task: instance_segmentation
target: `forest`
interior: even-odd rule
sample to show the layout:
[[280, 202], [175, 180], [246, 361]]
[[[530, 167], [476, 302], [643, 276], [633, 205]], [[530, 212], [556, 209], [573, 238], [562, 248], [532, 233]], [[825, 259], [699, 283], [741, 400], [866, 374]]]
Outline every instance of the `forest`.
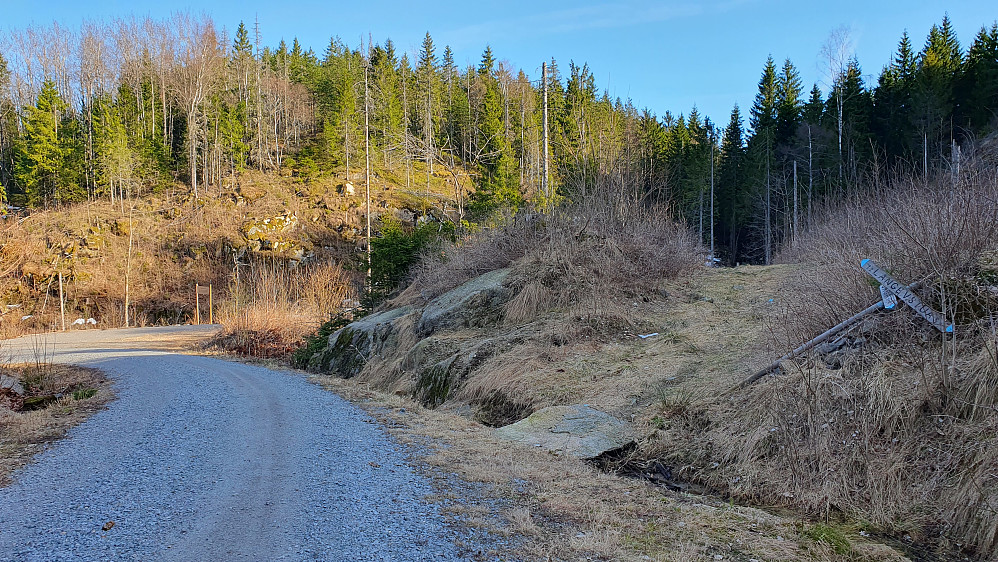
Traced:
[[456, 221], [587, 197], [589, 190], [613, 188], [617, 197], [664, 204], [699, 235], [705, 247], [725, 263], [768, 263], [807, 227], [819, 211], [897, 177], [934, 177], [958, 170], [962, 145], [993, 132], [998, 119], [998, 22], [983, 26], [965, 49], [947, 17], [929, 29], [920, 49], [906, 31], [874, 82], [847, 49], [847, 36], [832, 33], [822, 53], [830, 83], [806, 88], [793, 61], [765, 60], [754, 101], [747, 111], [735, 105], [723, 126], [694, 109], [658, 114], [598, 90], [588, 65], [545, 60], [541, 78], [515, 68], [486, 46], [477, 65], [459, 66], [450, 47], [439, 48], [427, 32], [417, 53], [401, 52], [390, 39], [353, 46], [334, 36], [320, 55], [297, 41], [263, 46], [259, 23], [240, 25], [230, 38], [207, 17], [178, 14], [168, 21], [129, 19], [86, 23], [76, 30], [56, 25], [9, 31], [0, 38], [0, 197], [5, 209], [46, 208], [102, 198], [113, 202], [185, 186], [193, 197], [248, 168], [290, 174], [304, 183], [337, 169], [362, 169], [366, 155], [377, 169], [394, 171], [410, 190], [428, 184], [435, 167], [466, 172], [455, 186]]

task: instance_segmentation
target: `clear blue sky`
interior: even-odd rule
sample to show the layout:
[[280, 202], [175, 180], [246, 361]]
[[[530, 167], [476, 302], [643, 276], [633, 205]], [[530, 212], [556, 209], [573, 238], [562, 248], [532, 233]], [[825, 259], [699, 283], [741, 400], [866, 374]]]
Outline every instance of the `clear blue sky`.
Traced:
[[205, 0], [198, 3], [140, 0], [26, 2], [22, 0], [5, 0], [0, 23], [5, 33], [32, 24], [50, 24], [53, 20], [76, 28], [82, 20], [132, 15], [166, 18], [174, 11], [205, 12], [231, 36], [241, 19], [249, 26], [258, 18], [265, 46], [296, 37], [320, 56], [333, 35], [356, 47], [369, 33], [378, 44], [390, 37], [400, 49], [416, 52], [426, 31], [430, 32], [441, 52], [448, 43], [454, 49], [458, 63], [477, 63], [487, 42], [498, 57], [539, 78], [541, 62], [554, 57], [565, 72], [570, 60], [589, 63], [601, 88], [661, 115], [667, 110], [686, 114], [694, 105], [720, 125], [726, 124], [732, 105], [738, 103], [747, 115], [765, 59], [771, 53], [778, 65], [788, 56], [800, 70], [807, 90], [815, 82], [825, 85], [819, 53], [829, 34], [842, 25], [850, 29], [855, 52], [870, 84], [891, 56], [903, 31], [907, 29], [916, 48], [920, 48], [930, 27], [948, 13], [965, 49], [981, 26], [998, 20], [998, 5], [992, 0], [963, 0], [956, 2], [841, 0], [817, 2], [790, 0], [533, 1], [482, 2], [342, 1]]

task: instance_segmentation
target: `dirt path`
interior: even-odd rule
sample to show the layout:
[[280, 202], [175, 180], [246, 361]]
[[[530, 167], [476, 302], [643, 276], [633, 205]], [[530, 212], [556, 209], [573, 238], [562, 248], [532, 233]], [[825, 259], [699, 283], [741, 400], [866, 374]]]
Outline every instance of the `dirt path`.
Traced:
[[458, 533], [445, 525], [438, 507], [423, 500], [432, 489], [407, 463], [405, 453], [363, 412], [296, 375], [216, 359], [175, 353], [185, 342], [208, 334], [211, 326], [80, 332], [3, 341], [3, 355], [14, 360], [68, 362], [102, 369], [114, 378], [118, 399], [14, 475], [14, 484], [0, 490], [0, 560], [158, 559], [377, 560], [462, 560], [454, 541]]

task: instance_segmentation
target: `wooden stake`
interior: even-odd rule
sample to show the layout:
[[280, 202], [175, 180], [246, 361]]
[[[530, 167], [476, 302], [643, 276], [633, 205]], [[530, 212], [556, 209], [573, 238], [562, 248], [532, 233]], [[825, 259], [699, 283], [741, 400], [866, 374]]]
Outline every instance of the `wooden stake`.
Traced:
[[210, 283], [208, 287], [209, 307], [209, 324], [214, 324], [213, 317], [213, 299], [212, 286]]
[[196, 283], [195, 288], [196, 303], [195, 310], [195, 321], [197, 325], [201, 324], [200, 320], [199, 299], [199, 287]]
[[62, 331], [65, 331], [66, 329], [65, 308], [64, 303], [63, 280], [63, 276], [61, 272], [59, 272], [59, 283], [60, 305], [61, 319]]

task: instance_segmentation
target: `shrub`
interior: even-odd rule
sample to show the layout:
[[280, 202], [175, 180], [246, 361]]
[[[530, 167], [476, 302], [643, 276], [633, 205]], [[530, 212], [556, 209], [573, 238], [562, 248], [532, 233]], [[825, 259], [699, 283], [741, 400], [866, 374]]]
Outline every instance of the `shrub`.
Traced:
[[438, 248], [442, 241], [454, 240], [455, 226], [452, 222], [425, 222], [413, 228], [407, 228], [395, 217], [384, 217], [382, 221], [380, 236], [371, 240], [371, 280], [370, 299], [375, 303], [383, 300], [400, 286], [406, 278], [412, 265], [417, 262], [421, 254]]

